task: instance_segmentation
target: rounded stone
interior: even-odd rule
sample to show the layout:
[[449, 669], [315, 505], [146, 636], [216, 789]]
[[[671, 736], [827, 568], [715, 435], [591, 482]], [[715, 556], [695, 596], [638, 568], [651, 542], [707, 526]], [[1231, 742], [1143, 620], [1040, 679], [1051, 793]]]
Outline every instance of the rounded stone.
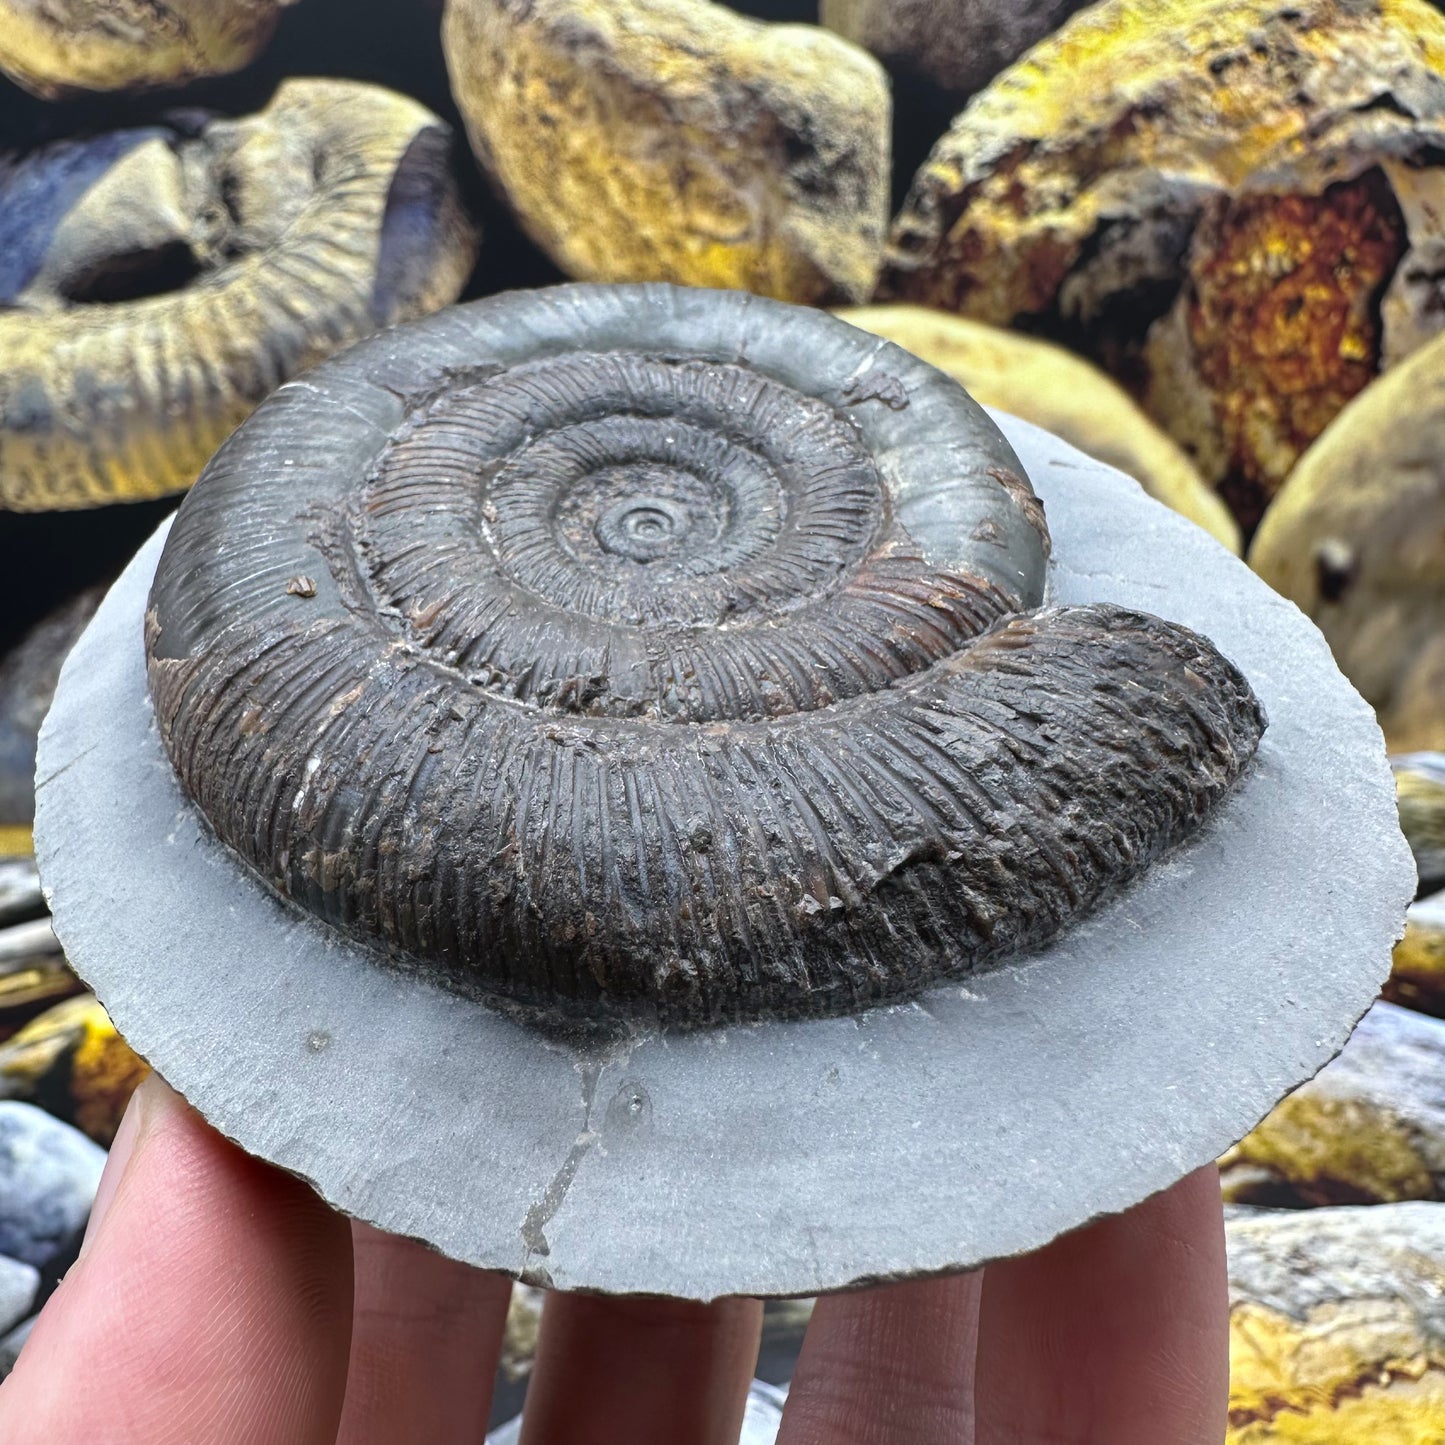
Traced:
[[68, 1244], [87, 1219], [107, 1154], [78, 1131], [23, 1101], [0, 1101], [0, 1254], [36, 1267], [43, 1267]]

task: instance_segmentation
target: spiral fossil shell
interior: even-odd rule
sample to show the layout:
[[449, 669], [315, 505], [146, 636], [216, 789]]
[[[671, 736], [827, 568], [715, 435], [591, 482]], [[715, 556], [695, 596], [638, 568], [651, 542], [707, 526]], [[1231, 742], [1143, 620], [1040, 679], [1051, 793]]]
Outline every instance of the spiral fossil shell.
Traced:
[[158, 496], [188, 487], [214, 449], [263, 396], [298, 370], [382, 326], [417, 316], [455, 299], [472, 267], [476, 242], [448, 169], [450, 130], [420, 104], [381, 89], [350, 81], [294, 80], [283, 84], [266, 110], [238, 121], [179, 115], [172, 124], [113, 132], [0, 162], [0, 506], [20, 510], [78, 507]]
[[562, 1014], [639, 1013], [679, 1026], [766, 1015], [837, 1012], [896, 997], [1038, 942], [1191, 830], [1230, 787], [1255, 749], [1264, 717], [1242, 676], [1190, 630], [1110, 606], [1041, 610], [1048, 539], [1041, 510], [1004, 439], [956, 383], [902, 351], [827, 316], [746, 295], [652, 286], [516, 292], [386, 334], [279, 391], [219, 453], [181, 509], [155, 578], [147, 620], [150, 686], [162, 737], [182, 784], [223, 840], [283, 897], [454, 985]]
[[840, 309], [841, 319], [891, 340], [954, 377], [981, 403], [1010, 412], [1045, 428], [1090, 455], [1136, 477], [1147, 493], [1198, 524], [1237, 554], [1241, 548], [1239, 529], [1221, 499], [1206, 485], [1187, 457], [1105, 373], [1070, 351], [1037, 338], [927, 308], [902, 304]]

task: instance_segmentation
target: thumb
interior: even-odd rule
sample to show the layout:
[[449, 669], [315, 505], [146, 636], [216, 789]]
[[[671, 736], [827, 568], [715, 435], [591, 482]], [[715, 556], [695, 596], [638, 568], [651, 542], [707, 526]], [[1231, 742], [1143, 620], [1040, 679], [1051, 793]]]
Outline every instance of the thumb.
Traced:
[[44, 1309], [11, 1376], [0, 1388], [0, 1445], [91, 1445], [332, 1445], [343, 1402], [350, 1335], [352, 1268], [349, 1226], [299, 1181], [251, 1158], [217, 1134], [154, 1074], [133, 1096], [106, 1166], [80, 1256]]

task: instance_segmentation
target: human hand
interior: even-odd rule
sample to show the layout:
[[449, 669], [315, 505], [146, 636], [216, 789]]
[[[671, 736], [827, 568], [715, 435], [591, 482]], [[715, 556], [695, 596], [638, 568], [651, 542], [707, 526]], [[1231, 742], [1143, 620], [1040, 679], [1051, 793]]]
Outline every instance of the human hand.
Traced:
[[[511, 1287], [507, 1278], [461, 1265], [333, 1213], [301, 1182], [251, 1158], [216, 1134], [159, 1079], [149, 1079], [133, 1099], [104, 1175], [81, 1256], [43, 1311], [13, 1374], [0, 1388], [0, 1445], [481, 1445]], [[1227, 1399], [1227, 1309], [1222, 1208], [1212, 1165], [1132, 1210], [1075, 1232], [1033, 1254], [968, 1275], [873, 1288], [818, 1301], [790, 1393], [778, 1445], [1219, 1445]], [[522, 1445], [734, 1445], [759, 1344], [761, 1304], [738, 1298], [704, 1307], [670, 1300], [549, 1295], [529, 1398]]]

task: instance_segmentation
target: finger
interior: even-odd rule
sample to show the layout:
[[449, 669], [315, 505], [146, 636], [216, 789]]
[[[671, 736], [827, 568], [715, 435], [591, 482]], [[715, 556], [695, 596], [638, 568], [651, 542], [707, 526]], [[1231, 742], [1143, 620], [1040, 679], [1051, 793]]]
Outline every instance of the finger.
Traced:
[[159, 1079], [152, 1077], [136, 1092], [111, 1152], [82, 1254], [46, 1306], [10, 1379], [0, 1389], [0, 1442], [78, 1445], [332, 1445], [343, 1400], [350, 1329], [352, 1262], [348, 1225], [299, 1181], [254, 1160], [213, 1132]]
[[975, 1348], [981, 1277], [974, 1274], [885, 1286], [819, 1299], [807, 1330], [786, 1405], [777, 1445], [961, 1445], [970, 1438]]
[[1210, 1165], [1136, 1208], [1065, 1236], [1036, 1253], [988, 1267], [985, 1273], [976, 1384], [976, 1445], [1018, 1445], [1023, 1442], [1078, 1445], [1218, 1445], [1225, 1432], [1228, 1388], [1228, 1306], [1221, 1196], [1216, 1169]]
[[756, 1360], [761, 1327], [761, 1303], [736, 1298], [709, 1305], [650, 1298], [615, 1299], [556, 1293], [549, 1295], [544, 1306], [536, 1363], [524, 1412], [521, 1445], [617, 1445], [618, 1441], [686, 1441], [690, 1445], [736, 1445]]
[[391, 1445], [404, 1440], [426, 1441], [428, 1445], [478, 1445], [484, 1437], [511, 1291], [510, 1279], [454, 1262], [413, 1242], [358, 1223], [352, 1229], [355, 1284], [349, 1377], [337, 1445]]

